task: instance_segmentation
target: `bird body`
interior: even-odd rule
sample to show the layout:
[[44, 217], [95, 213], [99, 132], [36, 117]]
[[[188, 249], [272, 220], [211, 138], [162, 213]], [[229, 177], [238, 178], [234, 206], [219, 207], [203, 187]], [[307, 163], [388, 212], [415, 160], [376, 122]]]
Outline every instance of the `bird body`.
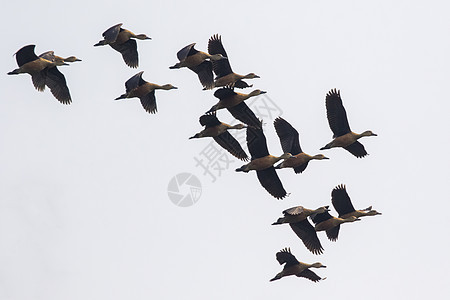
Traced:
[[294, 275], [298, 277], [303, 277], [315, 282], [326, 279], [320, 277], [312, 271], [311, 272], [310, 268], [326, 268], [326, 266], [319, 262], [314, 263], [310, 264], [299, 262], [291, 252], [289, 248], [285, 248], [278, 252], [277, 251], [276, 258], [280, 265], [285, 264], [283, 270], [274, 277], [269, 281], [274, 281], [282, 278], [288, 276]]
[[144, 109], [148, 112], [153, 114], [157, 112], [157, 107], [156, 103], [155, 90], [159, 89], [166, 90], [176, 89], [178, 88], [170, 84], [160, 85], [148, 82], [142, 79], [143, 70], [132, 77], [125, 83], [126, 89], [126, 93], [122, 95], [115, 99], [116, 100], [131, 98], [139, 98]]
[[217, 90], [214, 94], [219, 100], [208, 112], [214, 111], [226, 108], [227, 109], [234, 107], [238, 105], [251, 97], [252, 97], [267, 93], [258, 89], [253, 91], [247, 94], [236, 92], [231, 88], [227, 87], [223, 88]]
[[239, 172], [242, 171], [248, 173], [248, 172], [253, 170], [258, 171], [264, 170], [268, 168], [273, 167], [274, 164], [283, 159], [286, 159], [293, 156], [289, 153], [285, 153], [280, 156], [267, 155], [263, 157], [254, 159], [247, 164], [242, 166], [235, 171]]
[[341, 224], [346, 223], [353, 222], [361, 220], [355, 216], [351, 216], [347, 218], [339, 218], [332, 216], [327, 212], [322, 213], [311, 216], [311, 218], [315, 224], [315, 229], [317, 232], [322, 231], [326, 231], [326, 234], [329, 240], [336, 241], [338, 238], [340, 227]]

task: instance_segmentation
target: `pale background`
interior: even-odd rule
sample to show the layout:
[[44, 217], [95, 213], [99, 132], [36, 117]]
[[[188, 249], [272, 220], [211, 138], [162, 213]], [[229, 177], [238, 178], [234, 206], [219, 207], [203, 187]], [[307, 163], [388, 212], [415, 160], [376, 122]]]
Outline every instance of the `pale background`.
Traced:
[[[175, 299], [250, 299], [352, 297], [364, 299], [444, 299], [450, 295], [448, 276], [450, 244], [448, 210], [449, 160], [449, 49], [450, 8], [446, 1], [230, 1], [217, 3], [202, 1], [113, 1], [103, 4], [90, 1], [9, 1], [0, 13], [2, 18], [0, 129], [0, 300]], [[197, 118], [216, 102], [211, 91], [203, 91], [195, 75], [188, 70], [168, 70], [176, 61], [176, 51], [195, 41], [199, 50], [206, 50], [209, 36], [220, 33], [235, 73], [254, 72], [262, 77], [251, 81], [255, 88], [266, 90], [269, 98], [282, 110], [282, 116], [299, 130], [303, 151], [312, 154], [331, 140], [324, 104], [325, 94], [332, 88], [340, 89], [352, 129], [359, 133], [369, 128], [379, 135], [361, 140], [370, 155], [359, 160], [340, 148], [322, 151], [330, 161], [313, 161], [302, 175], [286, 169], [278, 173], [290, 196], [281, 202], [271, 197], [259, 184], [255, 175], [233, 172], [241, 163], [235, 159], [214, 183], [195, 162], [210, 140], [187, 140], [201, 128]], [[326, 251], [318, 257], [308, 251], [287, 225], [271, 226], [284, 209], [297, 205], [313, 208], [330, 203], [330, 191], [340, 183], [345, 183], [356, 208], [372, 205], [384, 215], [365, 218], [361, 222], [343, 225], [337, 243], [328, 242], [323, 233], [318, 234]], [[61, 105], [47, 90], [41, 94], [34, 89], [29, 75], [6, 76], [17, 65], [13, 53], [26, 44], [36, 44], [37, 54], [50, 50], [61, 56], [77, 55], [84, 61], [59, 69], [65, 74], [74, 102], [69, 106]], [[121, 22], [126, 29], [152, 36], [152, 41], [139, 41], [140, 66], [137, 70], [126, 67], [119, 54], [109, 47], [93, 47], [107, 28]], [[124, 81], [143, 69], [146, 81], [178, 85], [179, 90], [157, 91], [158, 114], [146, 114], [137, 99], [112, 101], [125, 91]], [[299, 260], [310, 263], [320, 261], [329, 267], [316, 272], [327, 280], [317, 283], [291, 276], [272, 283], [268, 280], [281, 270], [274, 253], [288, 246]], [[189, 208], [176, 207], [169, 199], [166, 188], [172, 177], [181, 172], [193, 173], [202, 183], [201, 199]], [[282, 154], [270, 117], [266, 119], [265, 132], [272, 155]], [[229, 123], [233, 119], [225, 110], [218, 113], [220, 119]]]

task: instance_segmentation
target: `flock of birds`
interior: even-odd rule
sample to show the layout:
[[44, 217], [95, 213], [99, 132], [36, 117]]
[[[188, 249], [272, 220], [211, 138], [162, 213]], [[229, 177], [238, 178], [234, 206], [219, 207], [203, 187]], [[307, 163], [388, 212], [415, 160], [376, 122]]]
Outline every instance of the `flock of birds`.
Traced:
[[[296, 174], [304, 172], [310, 160], [323, 160], [329, 158], [322, 154], [312, 155], [304, 153], [301, 147], [297, 130], [281, 117], [275, 118], [274, 125], [284, 153], [280, 156], [270, 156], [261, 121], [245, 103], [248, 98], [267, 93], [258, 89], [247, 94], [236, 92], [236, 87], [241, 89], [251, 87], [244, 79], [260, 78], [254, 73], [242, 75], [233, 72], [230, 63], [229, 58], [222, 44], [221, 36], [213, 34], [208, 43], [208, 52], [197, 51], [193, 42], [176, 53], [179, 62], [168, 68], [173, 69], [187, 68], [196, 73], [204, 90], [217, 89], [213, 95], [220, 100], [198, 119], [205, 128], [189, 139], [211, 137], [222, 147], [238, 159], [249, 162], [237, 169], [236, 172], [246, 172], [255, 171], [260, 184], [275, 198], [282, 199], [288, 195], [285, 190], [277, 174], [277, 169], [292, 168]], [[283, 216], [271, 225], [288, 224], [310, 252], [317, 255], [323, 253], [323, 248], [317, 235], [318, 231], [325, 231], [329, 240], [337, 241], [341, 223], [360, 221], [360, 217], [382, 214], [370, 207], [356, 211], [343, 184], [332, 189], [331, 198], [332, 205], [338, 213], [338, 217], [331, 216], [329, 206], [323, 206], [313, 210], [300, 206], [293, 207], [283, 211]], [[9, 76], [24, 73], [30, 74], [35, 88], [41, 92], [47, 86], [58, 101], [64, 104], [70, 104], [72, 100], [64, 75], [57, 68], [81, 60], [73, 56], [66, 58], [56, 56], [52, 50], [37, 56], [34, 51], [36, 45], [28, 45], [15, 52], [18, 68], [8, 73]], [[325, 99], [328, 123], [333, 133], [333, 140], [319, 150], [342, 147], [356, 157], [361, 158], [367, 155], [365, 148], [358, 140], [366, 136], [377, 136], [371, 131], [366, 131], [360, 134], [351, 131], [339, 91], [334, 89], [328, 92]], [[151, 38], [144, 34], [135, 34], [118, 24], [106, 30], [103, 34], [103, 39], [93, 46], [109, 45], [121, 54], [126, 65], [136, 69], [139, 65], [136, 39], [147, 40]], [[149, 113], [156, 113], [157, 109], [155, 93], [157, 89], [169, 90], [178, 88], [170, 84], [160, 85], [143, 80], [141, 71], [125, 82], [126, 92], [115, 99], [139, 98], [144, 109]], [[298, 261], [288, 247], [276, 253], [276, 260], [285, 267], [270, 282], [291, 275], [307, 278], [315, 282], [323, 279], [309, 269], [326, 267], [320, 263], [307, 264]], [[238, 120], [243, 122], [232, 126], [219, 121], [215, 112], [221, 109], [226, 109]], [[230, 134], [228, 130], [246, 128], [246, 142], [251, 159], [246, 153], [238, 141]], [[309, 222], [308, 216], [315, 226]]]

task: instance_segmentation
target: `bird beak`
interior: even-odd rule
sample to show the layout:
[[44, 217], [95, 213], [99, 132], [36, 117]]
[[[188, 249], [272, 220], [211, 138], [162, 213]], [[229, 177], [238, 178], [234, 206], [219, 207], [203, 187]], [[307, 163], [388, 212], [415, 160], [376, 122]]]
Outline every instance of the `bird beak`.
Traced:
[[265, 91], [260, 91], [260, 94], [264, 94], [268, 92]]

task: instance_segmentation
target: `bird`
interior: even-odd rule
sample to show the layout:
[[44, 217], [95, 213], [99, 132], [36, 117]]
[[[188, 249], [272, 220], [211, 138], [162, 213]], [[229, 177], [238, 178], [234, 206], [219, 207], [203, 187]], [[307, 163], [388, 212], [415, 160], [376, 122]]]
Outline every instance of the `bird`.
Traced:
[[9, 75], [15, 75], [23, 73], [27, 73], [31, 75], [34, 87], [39, 91], [43, 91], [47, 85], [54, 97], [62, 104], [69, 104], [72, 102], [70, 94], [64, 75], [57, 69], [57, 63], [38, 56], [34, 53], [35, 45], [27, 45], [18, 50], [15, 54], [17, 63], [19, 68], [7, 73]]
[[251, 155], [251, 161], [248, 163], [235, 170], [237, 172], [243, 172], [247, 173], [252, 170], [256, 171], [258, 179], [263, 187], [274, 197], [278, 199], [282, 199], [287, 196], [287, 194], [279, 178], [273, 165], [280, 160], [292, 157], [291, 153], [285, 153], [279, 157], [270, 155], [268, 151], [266, 140], [262, 129], [262, 125], [259, 127], [248, 126], [246, 130], [246, 140], [248, 149]]
[[138, 54], [137, 49], [137, 44], [135, 39], [143, 40], [147, 40], [152, 39], [145, 34], [136, 34], [126, 29], [120, 27], [124, 24], [120, 23], [113, 26], [106, 30], [102, 35], [105, 38], [93, 46], [109, 45], [115, 50], [121, 53], [124, 61], [129, 67], [133, 68], [137, 68], [139, 64]]
[[361, 210], [355, 210], [353, 206], [350, 198], [346, 190], [345, 185], [341, 184], [334, 188], [331, 193], [333, 206], [338, 213], [340, 218], [348, 218], [354, 216], [358, 218], [362, 217], [367, 216], [381, 215], [382, 213], [372, 209], [372, 206]]
[[226, 86], [230, 85], [237, 88], [243, 88], [250, 87], [253, 85], [249, 85], [241, 79], [247, 79], [260, 78], [259, 76], [253, 73], [249, 73], [245, 75], [240, 75], [233, 72], [229, 62], [229, 58], [222, 44], [221, 35], [215, 34], [209, 39], [208, 46], [208, 51], [210, 55], [219, 54], [228, 58], [227, 60], [223, 60], [213, 61], [213, 71], [217, 76], [214, 83], [214, 87], [219, 87]]
[[75, 56], [70, 56], [66, 58], [54, 55], [54, 51], [48, 51], [39, 55], [40, 58], [43, 58], [56, 63], [57, 66], [68, 65], [67, 62], [73, 63], [71, 62], [83, 61]]
[[237, 158], [244, 161], [248, 161], [248, 156], [242, 148], [238, 141], [227, 131], [233, 129], [242, 129], [248, 127], [243, 124], [237, 124], [232, 126], [224, 123], [220, 122], [214, 113], [208, 114], [202, 115], [199, 119], [200, 124], [206, 128], [188, 139], [202, 138], [205, 137], [212, 137], [220, 146], [226, 150], [231, 154]]
[[327, 238], [331, 241], [335, 241], [338, 239], [340, 224], [351, 222], [359, 221], [360, 219], [354, 216], [351, 216], [347, 218], [337, 218], [332, 216], [327, 212], [322, 212], [324, 213], [316, 214], [311, 216], [312, 221], [315, 223], [315, 227], [314, 227], [316, 231], [326, 231]]
[[256, 127], [260, 127], [261, 123], [252, 110], [246, 105], [244, 101], [251, 97], [252, 97], [267, 93], [258, 89], [251, 92], [252, 93], [247, 94], [235, 92], [233, 88], [227, 86], [219, 89], [214, 92], [214, 96], [220, 100], [216, 104], [212, 106], [210, 110], [205, 113], [213, 112], [222, 109], [226, 108], [236, 119], [248, 125]]
[[274, 122], [274, 126], [277, 134], [280, 140], [281, 145], [284, 152], [288, 152], [295, 156], [295, 158], [290, 158], [285, 160], [279, 164], [275, 167], [276, 169], [289, 168], [293, 168], [294, 172], [298, 174], [303, 172], [308, 165], [309, 161], [313, 160], [317, 160], [330, 159], [322, 154], [318, 154], [313, 156], [307, 154], [302, 151], [299, 140], [299, 135], [296, 129], [291, 126], [287, 121], [280, 117], [277, 117]]
[[177, 69], [181, 68], [186, 67], [196, 73], [202, 85], [206, 89], [211, 89], [214, 87], [214, 83], [212, 61], [216, 61], [224, 59], [228, 59], [220, 54], [214, 54], [212, 55], [208, 53], [196, 50], [194, 47], [197, 43], [193, 43], [184, 47], [184, 48], [177, 52], [177, 57], [179, 60], [179, 62], [168, 68], [173, 69]]
[[312, 271], [311, 272], [310, 268], [326, 268], [326, 266], [319, 262], [314, 263], [310, 264], [299, 262], [291, 252], [289, 248], [285, 248], [276, 253], [276, 258], [280, 265], [285, 264], [282, 271], [269, 281], [274, 281], [282, 278], [283, 277], [294, 275], [298, 277], [303, 277], [315, 282], [326, 279], [327, 278], [322, 278]]
[[149, 113], [153, 114], [157, 112], [157, 108], [155, 94], [155, 90], [158, 89], [167, 90], [176, 89], [178, 88], [170, 84], [160, 85], [148, 82], [142, 79], [143, 70], [126, 81], [125, 85], [126, 89], [126, 92], [114, 100], [117, 100], [136, 97], [139, 98], [144, 109]]
[[339, 90], [333, 89], [326, 94], [326, 106], [328, 123], [333, 133], [333, 140], [319, 150], [322, 150], [337, 147], [341, 147], [345, 149], [355, 156], [361, 158], [367, 155], [367, 153], [363, 145], [356, 140], [366, 136], [376, 136], [378, 135], [369, 130], [362, 132], [364, 133], [359, 134], [352, 132], [349, 125], [346, 112], [342, 102]]
[[302, 241], [308, 250], [314, 254], [323, 254], [323, 248], [317, 236], [317, 234], [314, 228], [308, 220], [307, 217], [312, 215], [329, 211], [329, 206], [320, 207], [314, 210], [305, 208], [302, 206], [296, 206], [283, 211], [284, 216], [280, 218], [275, 222], [271, 225], [276, 225], [288, 223], [292, 229], [296, 234]]

